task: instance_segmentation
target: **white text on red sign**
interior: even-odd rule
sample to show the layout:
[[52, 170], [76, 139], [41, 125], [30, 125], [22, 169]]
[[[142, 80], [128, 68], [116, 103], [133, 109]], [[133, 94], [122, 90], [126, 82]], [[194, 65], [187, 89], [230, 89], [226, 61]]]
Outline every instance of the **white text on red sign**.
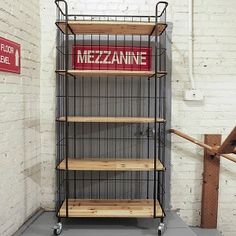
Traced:
[[118, 69], [127, 70], [150, 70], [150, 67], [151, 49], [146, 47], [131, 47], [125, 46], [127, 47], [105, 46], [80, 46], [78, 45], [73, 47], [72, 59], [73, 67], [76, 69], [110, 69], [114, 70], [115, 69], [120, 70]]
[[0, 71], [10, 72], [15, 73], [20, 73], [20, 45], [16, 43], [6, 39], [0, 37]]

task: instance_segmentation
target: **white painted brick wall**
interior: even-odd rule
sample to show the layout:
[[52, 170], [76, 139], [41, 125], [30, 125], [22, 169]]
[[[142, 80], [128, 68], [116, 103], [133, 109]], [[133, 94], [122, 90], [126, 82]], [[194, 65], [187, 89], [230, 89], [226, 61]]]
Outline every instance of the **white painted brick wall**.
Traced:
[[[168, 21], [173, 22], [172, 67], [172, 89], [173, 93], [172, 122], [172, 127], [179, 129], [202, 140], [204, 133], [222, 133], [225, 137], [235, 124], [236, 86], [236, 20], [235, 15], [236, 1], [232, 0], [225, 1], [219, 0], [211, 0], [207, 1], [201, 0], [195, 1], [194, 8], [194, 50], [194, 70], [198, 89], [202, 90], [206, 99], [201, 103], [187, 102], [183, 101], [183, 90], [189, 88], [188, 74], [188, 0], [177, 1], [169, 0]], [[48, 209], [53, 208], [54, 188], [55, 129], [54, 114], [55, 94], [54, 90], [55, 80], [54, 70], [55, 52], [54, 48], [55, 44], [55, 9], [53, 1], [41, 0], [42, 52], [41, 79], [41, 123], [40, 128], [42, 145], [41, 149], [42, 157], [42, 184], [41, 188], [42, 206]], [[199, 225], [200, 219], [200, 210], [202, 175], [202, 149], [195, 146], [176, 137], [173, 137], [172, 154], [171, 197], [171, 204], [173, 209], [177, 209], [182, 218], [190, 225]], [[221, 160], [220, 183], [219, 212], [218, 228], [222, 231], [224, 236], [236, 236], [236, 195], [235, 191], [236, 181], [235, 175], [236, 171], [236, 166], [226, 160]], [[156, 0], [138, 0], [134, 1], [122, 0], [111, 0], [104, 2], [96, 0], [68, 0], [71, 12], [91, 14], [154, 14]]]
[[[175, 21], [173, 21], [174, 26], [173, 39], [173, 75], [172, 77], [174, 98], [173, 96], [172, 119], [172, 123], [173, 127], [178, 128], [189, 134], [203, 140], [202, 134], [207, 133], [222, 133], [224, 138], [235, 125], [236, 112], [233, 108], [236, 104], [236, 80], [235, 57], [236, 35], [234, 23], [236, 18], [233, 13], [233, 9], [236, 5], [235, 1], [229, 1], [225, 4], [221, 1], [195, 1], [194, 32], [195, 36], [194, 49], [194, 69], [197, 87], [203, 91], [205, 95], [205, 99], [203, 103], [184, 102], [182, 99], [182, 90], [188, 87], [186, 70], [188, 66], [187, 58], [187, 32], [180, 31], [183, 36], [175, 32], [179, 31], [175, 26]], [[178, 138], [174, 137], [172, 151], [172, 161], [171, 202], [174, 209], [179, 209], [179, 213], [186, 222], [191, 225], [198, 225], [200, 221], [200, 207], [202, 175], [202, 150]], [[235, 213], [236, 205], [235, 201], [236, 197], [234, 189], [236, 182], [235, 176], [236, 166], [225, 159], [221, 161], [220, 180], [219, 209], [218, 228], [227, 236], [232, 236], [236, 234], [236, 217]], [[188, 191], [178, 192], [178, 189], [183, 189]], [[193, 170], [191, 176], [188, 172]], [[178, 59], [177, 66], [175, 66]]]
[[39, 104], [40, 96], [40, 31], [39, 4], [38, 0], [27, 1], [21, 0], [2, 0], [0, 6], [0, 36], [12, 40], [21, 44], [22, 55], [21, 64], [21, 75], [0, 72], [0, 172], [1, 179], [0, 184], [0, 194], [1, 198], [0, 205], [0, 236], [6, 236], [12, 235], [22, 224], [26, 219], [40, 207], [40, 174], [41, 169], [40, 156], [40, 108]]
[[41, 144], [41, 204], [43, 208], [50, 209], [54, 209], [55, 203], [55, 149], [55, 113], [55, 65], [56, 59], [55, 57], [56, 53], [55, 49], [56, 43], [56, 29], [54, 20], [56, 17], [56, 11], [54, 1], [40, 0], [41, 31], [41, 43], [42, 47], [41, 54], [41, 73], [40, 84], [41, 88], [40, 93], [40, 122]]

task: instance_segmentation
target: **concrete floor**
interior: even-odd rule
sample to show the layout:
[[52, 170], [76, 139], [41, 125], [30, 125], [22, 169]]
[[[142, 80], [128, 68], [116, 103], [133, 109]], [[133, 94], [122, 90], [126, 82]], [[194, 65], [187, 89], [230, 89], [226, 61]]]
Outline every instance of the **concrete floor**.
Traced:
[[[63, 223], [63, 231], [61, 236], [124, 236], [152, 236], [157, 235], [156, 229], [157, 221], [146, 219], [99, 219], [87, 218], [85, 219], [71, 219]], [[19, 235], [28, 236], [48, 236], [53, 235], [52, 232], [53, 232], [52, 228], [56, 222], [56, 219], [53, 212], [43, 212], [35, 221], [30, 224], [28, 228], [24, 228], [20, 231], [15, 234], [15, 236]], [[165, 232], [164, 236], [196, 236], [196, 234], [187, 226], [184, 223], [175, 213], [169, 213], [167, 216], [168, 223], [166, 232]]]
[[[109, 219], [81, 218], [79, 219], [70, 219], [63, 223], [63, 231], [61, 236], [126, 236], [157, 236], [156, 228], [158, 223], [156, 220], [146, 219]], [[30, 220], [24, 225], [22, 227], [14, 236], [50, 236], [54, 234], [52, 228], [57, 221], [54, 212], [43, 212], [37, 215]], [[207, 230], [196, 228], [191, 228], [186, 225], [176, 213], [167, 213], [166, 221], [167, 219], [167, 228], [163, 236], [220, 236], [217, 230]]]
[[221, 236], [221, 234], [217, 231], [219, 230], [213, 229], [204, 229], [193, 227], [190, 228], [197, 234], [195, 235], [202, 236]]

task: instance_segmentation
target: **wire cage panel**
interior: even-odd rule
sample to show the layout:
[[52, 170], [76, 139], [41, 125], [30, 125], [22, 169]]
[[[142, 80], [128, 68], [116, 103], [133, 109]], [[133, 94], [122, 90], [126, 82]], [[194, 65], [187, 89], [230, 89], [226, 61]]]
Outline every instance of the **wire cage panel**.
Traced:
[[[164, 213], [160, 213], [156, 207], [161, 207], [164, 211], [165, 185], [164, 167], [165, 163], [166, 130], [166, 35], [165, 31], [166, 25], [165, 15], [167, 3], [160, 11], [158, 3], [155, 16], [118, 16], [72, 15], [68, 14], [68, 6], [64, 0], [57, 0], [58, 14], [57, 26], [59, 27], [57, 38], [57, 66], [56, 70], [57, 100], [57, 138], [56, 142], [57, 154], [56, 164], [57, 174], [57, 198], [56, 205], [58, 217], [82, 216], [79, 208], [74, 209], [73, 214], [69, 209], [70, 203], [75, 206], [83, 204], [96, 204], [111, 204], [115, 206], [125, 204], [128, 200], [131, 204], [147, 204], [150, 211], [142, 213], [144, 217], [164, 217]], [[90, 72], [84, 73], [86, 68], [81, 68], [79, 74], [73, 62], [78, 59], [78, 55], [74, 53], [73, 47], [77, 45], [100, 49], [104, 47], [116, 49], [128, 47], [131, 52], [140, 52], [144, 48], [150, 48], [147, 58], [151, 61], [148, 73], [140, 75], [141, 66], [129, 67], [130, 72], [123, 73], [126, 69], [115, 63], [112, 69], [116, 71], [119, 67], [120, 72], [112, 75], [103, 72], [110, 70], [109, 66], [91, 63]], [[105, 30], [97, 32], [89, 26], [86, 32], [77, 35], [73, 30], [81, 30], [78, 26], [79, 20], [80, 24], [101, 25], [105, 20]], [[82, 165], [86, 160], [90, 160], [92, 171], [87, 167], [83, 169], [77, 169], [70, 166], [71, 162]], [[134, 27], [129, 33], [118, 29], [119, 23], [126, 27]], [[94, 163], [99, 160], [103, 160], [104, 169], [95, 168]], [[109, 167], [108, 161], [111, 167], [112, 161], [120, 161], [118, 169]], [[142, 24], [151, 27], [148, 33], [141, 32]], [[116, 31], [108, 31], [109, 25], [113, 24]], [[101, 117], [108, 118], [112, 120], [101, 121]], [[89, 209], [86, 216], [93, 216]], [[88, 50], [81, 56], [87, 56]], [[140, 166], [135, 170], [135, 164]], [[100, 202], [106, 199], [108, 203]], [[128, 164], [132, 160], [134, 164]], [[135, 214], [131, 216], [141, 216]]]

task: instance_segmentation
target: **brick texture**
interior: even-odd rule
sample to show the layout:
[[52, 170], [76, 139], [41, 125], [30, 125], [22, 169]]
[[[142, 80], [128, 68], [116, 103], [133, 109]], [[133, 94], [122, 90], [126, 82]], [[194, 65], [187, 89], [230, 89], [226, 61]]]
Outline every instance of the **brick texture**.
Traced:
[[7, 236], [12, 235], [32, 213], [36, 211], [40, 206], [40, 177], [41, 173], [40, 150], [40, 72], [40, 28], [39, 3], [37, 0], [27, 1], [21, 0], [15, 1], [2, 0], [0, 8], [0, 36], [21, 44], [22, 55], [21, 62], [21, 75], [0, 72], [0, 164], [0, 171], [1, 175], [0, 188], [0, 194], [1, 198], [0, 205], [1, 212], [0, 217], [0, 236]]

